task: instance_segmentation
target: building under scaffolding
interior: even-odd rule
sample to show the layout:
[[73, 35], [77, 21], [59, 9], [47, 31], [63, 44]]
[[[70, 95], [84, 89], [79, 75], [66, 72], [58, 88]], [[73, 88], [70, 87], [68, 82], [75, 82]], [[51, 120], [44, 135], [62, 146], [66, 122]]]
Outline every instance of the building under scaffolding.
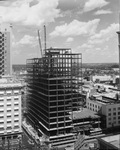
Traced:
[[73, 111], [79, 110], [81, 102], [80, 88], [81, 88], [80, 82], [82, 74], [82, 58], [81, 54], [73, 54], [70, 49], [57, 49], [49, 48], [51, 49], [46, 49], [45, 55], [41, 58], [37, 58], [29, 59], [27, 61], [28, 83], [28, 117], [32, 124], [36, 127], [39, 132], [39, 133], [47, 135], [48, 138], [49, 136], [49, 141], [61, 143], [62, 145], [62, 141], [65, 137], [64, 143], [68, 138], [70, 143], [73, 139], [72, 140], [73, 134], [72, 135], [73, 126], [73, 122], [72, 117], [70, 117]]

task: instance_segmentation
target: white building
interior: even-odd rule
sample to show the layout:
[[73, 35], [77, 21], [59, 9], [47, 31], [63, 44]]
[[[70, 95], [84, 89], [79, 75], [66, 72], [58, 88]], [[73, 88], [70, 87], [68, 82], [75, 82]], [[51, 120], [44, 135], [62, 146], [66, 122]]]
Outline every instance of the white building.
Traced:
[[93, 75], [95, 76], [91, 76], [91, 79], [94, 83], [96, 81], [103, 82], [112, 81], [114, 79], [109, 75]]
[[18, 136], [22, 132], [21, 123], [21, 91], [22, 87], [21, 83], [10, 78], [2, 78], [4, 79], [0, 79], [0, 137], [3, 139], [8, 138], [6, 137], [14, 138]]
[[104, 117], [105, 115], [106, 120], [105, 118], [106, 124], [106, 128], [115, 127], [120, 126], [120, 101], [118, 101], [114, 98], [107, 97], [98, 95], [97, 95], [93, 98], [88, 98], [86, 101], [86, 107], [91, 110], [103, 115]]

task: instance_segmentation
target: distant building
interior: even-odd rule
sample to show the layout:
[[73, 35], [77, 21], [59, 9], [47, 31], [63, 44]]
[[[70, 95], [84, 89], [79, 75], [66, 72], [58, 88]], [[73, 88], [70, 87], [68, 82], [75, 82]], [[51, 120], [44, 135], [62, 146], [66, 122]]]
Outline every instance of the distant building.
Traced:
[[11, 139], [17, 138], [22, 132], [21, 125], [21, 91], [22, 87], [21, 83], [16, 81], [11, 78], [4, 78], [0, 79], [0, 141], [6, 141], [8, 138]]
[[12, 69], [11, 64], [11, 26], [12, 25], [8, 24], [3, 23], [5, 24], [0, 24], [0, 76], [3, 75], [7, 74], [11, 74]]
[[113, 81], [113, 78], [109, 75], [93, 75], [95, 76], [91, 76], [91, 80], [94, 82], [100, 83], [99, 82], [101, 83]]

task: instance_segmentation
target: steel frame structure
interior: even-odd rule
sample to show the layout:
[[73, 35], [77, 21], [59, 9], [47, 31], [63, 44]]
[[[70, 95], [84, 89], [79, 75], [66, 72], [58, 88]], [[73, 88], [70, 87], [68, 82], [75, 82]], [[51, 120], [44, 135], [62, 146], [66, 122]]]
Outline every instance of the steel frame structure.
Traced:
[[40, 132], [43, 134], [47, 135], [49, 137], [56, 136], [60, 134], [68, 134], [72, 132], [73, 126], [72, 112], [80, 109], [81, 96], [80, 92], [81, 88], [80, 80], [82, 79], [82, 55], [80, 54], [73, 54], [70, 49], [55, 48], [55, 49], [51, 48], [50, 49], [46, 49], [45, 54], [42, 58], [38, 58], [28, 59], [27, 62], [27, 68], [28, 76], [27, 74], [28, 84], [28, 99], [27, 97], [28, 105], [28, 117], [38, 130]]

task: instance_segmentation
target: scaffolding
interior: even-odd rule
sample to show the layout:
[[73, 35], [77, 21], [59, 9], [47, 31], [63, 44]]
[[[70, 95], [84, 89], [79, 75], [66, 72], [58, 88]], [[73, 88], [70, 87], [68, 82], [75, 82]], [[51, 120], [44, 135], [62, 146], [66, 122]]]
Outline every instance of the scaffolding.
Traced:
[[73, 128], [73, 120], [71, 116], [72, 112], [80, 109], [81, 96], [80, 92], [81, 88], [82, 72], [82, 55], [80, 54], [72, 54], [71, 49], [53, 48], [48, 48], [50, 49], [46, 49], [45, 54], [42, 58], [38, 58], [28, 59], [27, 62], [27, 68], [28, 76], [27, 74], [28, 84], [28, 117], [35, 126], [39, 132], [48, 136], [49, 137], [56, 136], [62, 134], [70, 134]]

